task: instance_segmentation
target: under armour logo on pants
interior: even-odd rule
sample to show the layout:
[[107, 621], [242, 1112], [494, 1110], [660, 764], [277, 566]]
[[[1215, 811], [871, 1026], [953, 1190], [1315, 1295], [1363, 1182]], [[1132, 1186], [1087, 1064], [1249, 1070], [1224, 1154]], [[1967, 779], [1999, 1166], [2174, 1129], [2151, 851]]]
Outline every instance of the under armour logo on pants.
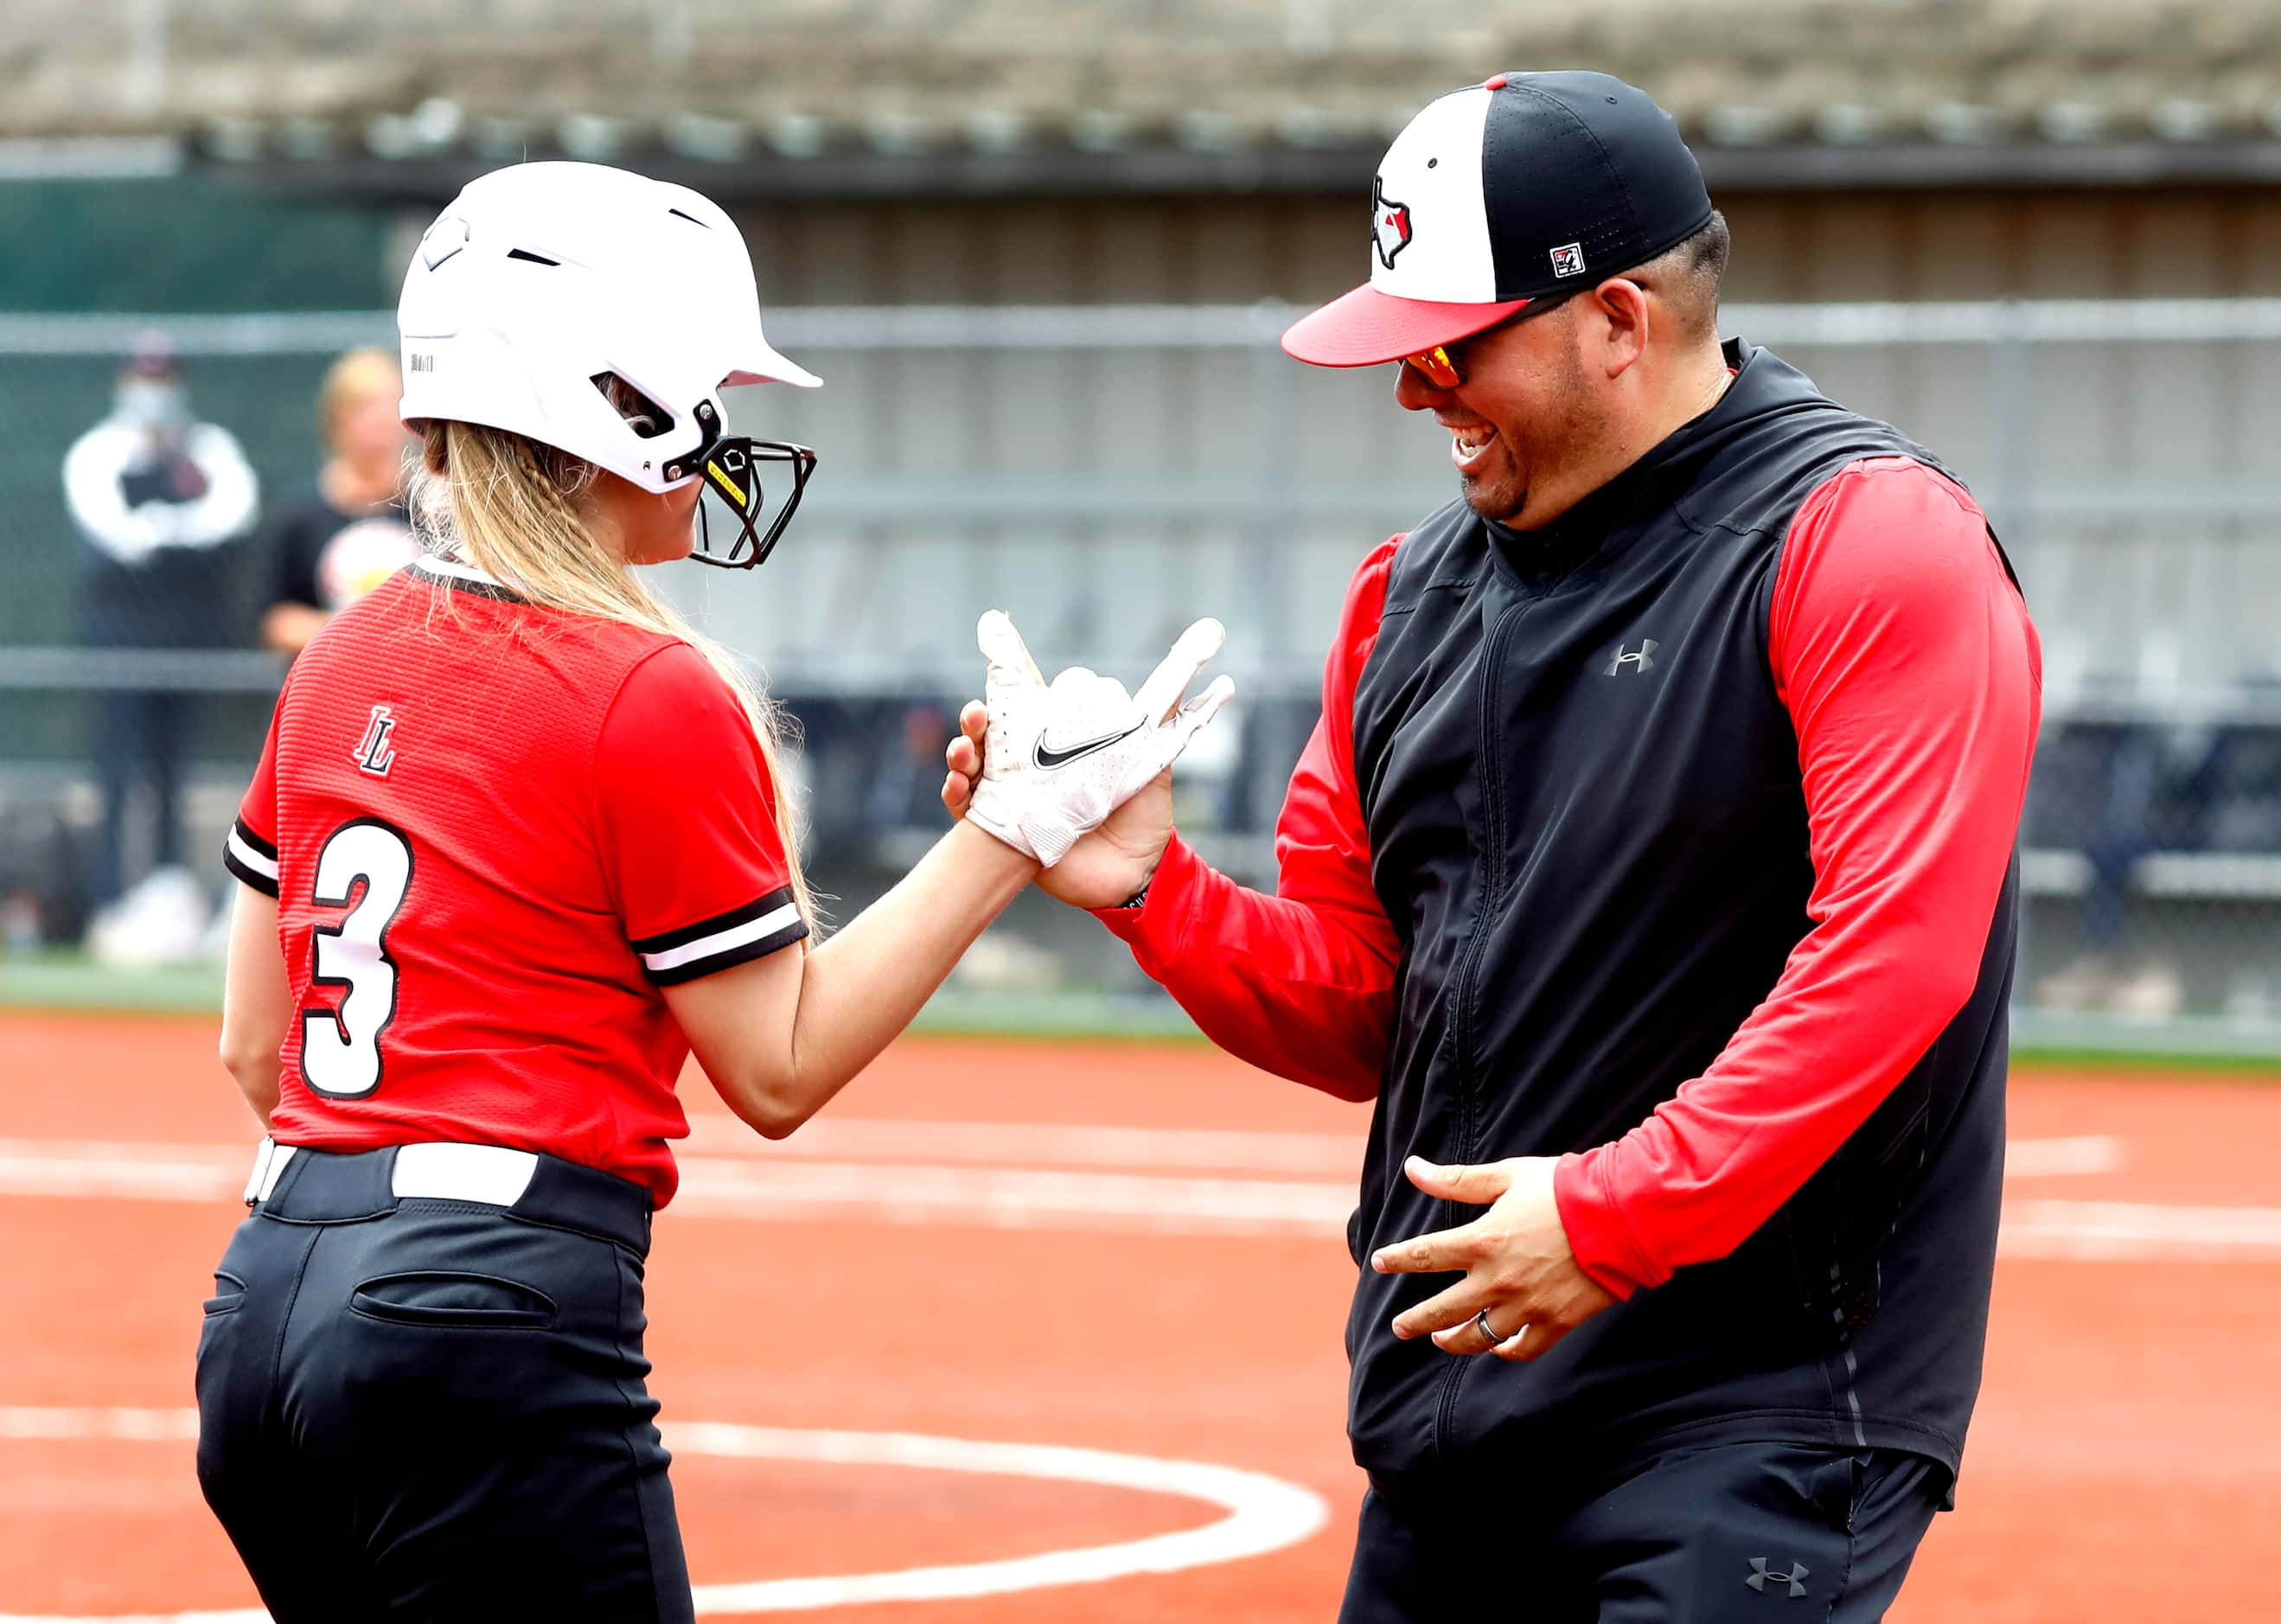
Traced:
[[1795, 1564], [1789, 1572], [1769, 1571], [1768, 1559], [1764, 1558], [1749, 1558], [1752, 1571], [1744, 1582], [1756, 1592], [1766, 1593], [1768, 1583], [1787, 1584], [1789, 1597], [1804, 1597], [1808, 1593], [1803, 1581], [1810, 1571], [1802, 1564]]

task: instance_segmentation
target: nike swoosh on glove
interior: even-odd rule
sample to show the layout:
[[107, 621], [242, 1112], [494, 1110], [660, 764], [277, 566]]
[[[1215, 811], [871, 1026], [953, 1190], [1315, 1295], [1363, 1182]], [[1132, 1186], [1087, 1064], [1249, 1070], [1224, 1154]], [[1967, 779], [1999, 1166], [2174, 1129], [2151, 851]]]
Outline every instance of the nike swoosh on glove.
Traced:
[[985, 701], [988, 715], [982, 771], [968, 807], [967, 820], [1049, 867], [1119, 806], [1171, 765], [1234, 692], [1233, 679], [1222, 675], [1194, 700], [1182, 704], [1187, 687], [1225, 642], [1225, 630], [1216, 619], [1200, 620], [1187, 629], [1136, 694], [1128, 694], [1121, 681], [1071, 667], [1047, 685], [1010, 617], [992, 609], [978, 623], [978, 643], [986, 662]]

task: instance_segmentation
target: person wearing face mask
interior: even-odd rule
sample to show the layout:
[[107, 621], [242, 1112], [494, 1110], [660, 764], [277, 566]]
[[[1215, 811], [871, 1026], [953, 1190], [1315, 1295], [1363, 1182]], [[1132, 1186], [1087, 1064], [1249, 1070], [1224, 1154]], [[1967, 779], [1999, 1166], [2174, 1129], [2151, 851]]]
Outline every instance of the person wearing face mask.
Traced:
[[330, 617], [417, 556], [419, 547], [407, 522], [401, 493], [408, 438], [398, 418], [402, 381], [394, 355], [375, 348], [346, 352], [329, 367], [319, 389], [317, 416], [327, 458], [311, 488], [281, 512], [272, 532], [272, 577], [261, 630], [263, 643], [280, 653], [297, 655]]
[[[1219, 1045], [1264, 1070], [1376, 1107], [1353, 1219], [1349, 1436], [1367, 1475], [1342, 1624], [1455, 1619], [1756, 1620], [1773, 1613], [1862, 1624], [1883, 1616], [1957, 1473], [1982, 1367], [2001, 1189], [2008, 1002], [2019, 914], [2017, 826], [2038, 719], [2038, 640], [2005, 557], [1971, 496], [1923, 447], [1833, 401], [1775, 354], [1718, 330], [1729, 234], [1674, 123], [1641, 90], [1599, 73], [1504, 73], [1434, 101], [1393, 143], [1370, 195], [1370, 282], [1293, 325], [1283, 347], [1302, 362], [1386, 368], [1395, 405], [1440, 424], [1458, 476], [1455, 500], [1371, 553], [1353, 576], [1324, 674], [1322, 708], [1279, 823], [1274, 896], [1218, 875], [1173, 831], [1168, 780], [1126, 802], [1038, 883], [1100, 916]], [[958, 810], [987, 751], [978, 707], [950, 748], [945, 801]]]
[[[249, 530], [258, 513], [259, 483], [236, 438], [221, 427], [195, 419], [168, 336], [154, 331], [139, 336], [118, 380], [112, 413], [71, 446], [61, 468], [67, 507], [83, 544], [82, 638], [89, 647], [143, 652], [210, 647], [226, 642], [232, 625], [232, 543]], [[177, 689], [118, 687], [98, 692], [92, 758], [101, 808], [89, 885], [97, 913], [89, 938], [105, 960], [135, 961], [176, 957], [194, 948], [205, 927], [205, 900], [184, 862], [178, 800], [182, 758], [193, 712], [190, 695]], [[152, 869], [129, 894], [124, 894], [124, 828], [128, 794], [136, 783], [148, 784], [157, 805]]]

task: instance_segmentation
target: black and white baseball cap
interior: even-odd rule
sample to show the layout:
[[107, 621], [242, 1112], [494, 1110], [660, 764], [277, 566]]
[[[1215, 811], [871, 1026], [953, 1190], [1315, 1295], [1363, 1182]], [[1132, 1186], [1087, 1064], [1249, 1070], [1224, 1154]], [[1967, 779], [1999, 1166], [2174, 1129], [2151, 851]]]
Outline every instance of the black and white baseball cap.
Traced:
[[1433, 102], [1407, 126], [1386, 153], [1372, 187], [1370, 282], [1295, 322], [1282, 337], [1284, 350], [1301, 361], [1333, 367], [1376, 365], [1459, 340], [1504, 320], [1534, 299], [1588, 284], [1645, 263], [1705, 227], [1713, 211], [1698, 167], [1672, 119], [1642, 90], [1604, 73], [1566, 71], [1502, 74]]

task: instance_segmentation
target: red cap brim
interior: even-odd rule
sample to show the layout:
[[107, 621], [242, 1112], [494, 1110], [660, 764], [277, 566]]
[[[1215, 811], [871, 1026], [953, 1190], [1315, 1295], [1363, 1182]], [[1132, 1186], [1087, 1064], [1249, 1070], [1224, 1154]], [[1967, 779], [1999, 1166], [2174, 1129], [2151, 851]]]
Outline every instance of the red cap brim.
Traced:
[[1382, 364], [1470, 336], [1525, 308], [1528, 299], [1481, 304], [1429, 302], [1388, 295], [1367, 282], [1295, 321], [1282, 336], [1281, 347], [1298, 360], [1324, 367], [1356, 367]]

